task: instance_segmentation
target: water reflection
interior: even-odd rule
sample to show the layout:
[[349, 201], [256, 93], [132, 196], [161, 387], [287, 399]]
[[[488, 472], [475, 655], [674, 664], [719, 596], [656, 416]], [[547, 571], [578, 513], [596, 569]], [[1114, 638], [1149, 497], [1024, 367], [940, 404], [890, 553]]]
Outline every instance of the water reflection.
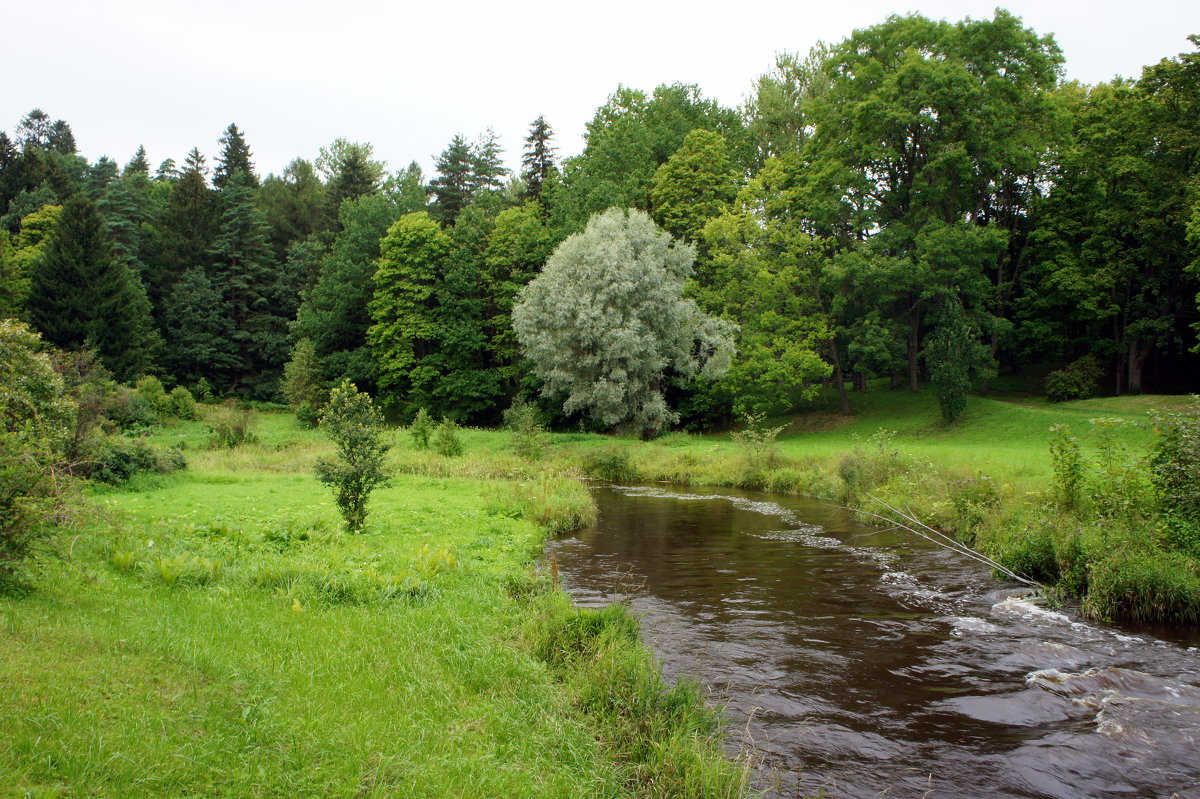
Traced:
[[700, 675], [763, 762], [763, 776], [780, 796], [807, 796], [822, 790], [830, 797], [1200, 797], [1200, 657], [1196, 649], [1082, 623], [1069, 613], [1040, 608], [1020, 597], [1021, 589], [996, 583], [984, 569], [945, 551], [855, 523], [844, 511], [812, 501], [733, 492], [606, 487], [596, 489], [601, 512], [597, 527], [551, 543], [567, 588], [582, 605], [627, 600], [644, 616], [642, 627], [668, 673]]

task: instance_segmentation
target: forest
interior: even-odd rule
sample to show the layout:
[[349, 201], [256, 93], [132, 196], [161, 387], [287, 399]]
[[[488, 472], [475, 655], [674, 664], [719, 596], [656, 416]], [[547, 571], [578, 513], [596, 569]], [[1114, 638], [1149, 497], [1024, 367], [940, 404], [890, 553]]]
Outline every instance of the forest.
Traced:
[[[673, 411], [658, 420], [696, 430], [726, 425], [744, 413], [780, 414], [803, 408], [822, 387], [836, 392], [844, 412], [850, 397], [886, 377], [895, 391], [934, 385], [946, 420], [958, 417], [971, 390], [987, 393], [996, 376], [1019, 375], [1052, 398], [1197, 391], [1200, 256], [1200, 52], [1182, 54], [1145, 67], [1140, 78], [1088, 86], [1062, 80], [1063, 55], [1051, 35], [1039, 35], [1006, 11], [990, 19], [951, 22], [900, 15], [802, 55], [783, 55], [755, 82], [743, 108], [722, 107], [695, 85], [661, 85], [649, 91], [621, 86], [594, 112], [581, 153], [561, 159], [551, 124], [539, 116], [523, 143], [520, 174], [509, 173], [496, 135], [455, 136], [437, 158], [432, 178], [415, 163], [394, 172], [375, 158], [371, 144], [342, 138], [266, 177], [255, 169], [251, 134], [230, 123], [211, 161], [199, 148], [154, 166], [139, 146], [126, 161], [79, 156], [70, 123], [35, 108], [0, 138], [0, 316], [25, 321], [56, 349], [89, 348], [119, 382], [150, 375], [198, 395], [305, 403], [345, 378], [372, 395], [400, 422], [421, 410], [462, 423], [493, 425], [514, 400], [539, 397], [560, 426], [577, 421], [563, 413], [562, 389], [513, 333], [513, 308], [557, 247], [610, 207], [644, 211], [695, 263], [684, 267], [684, 293], [708, 319], [723, 320], [736, 352], [716, 379], [664, 362], [653, 389]], [[611, 413], [585, 421], [605, 430], [627, 417]], [[555, 291], [561, 300], [584, 288], [566, 280]]]

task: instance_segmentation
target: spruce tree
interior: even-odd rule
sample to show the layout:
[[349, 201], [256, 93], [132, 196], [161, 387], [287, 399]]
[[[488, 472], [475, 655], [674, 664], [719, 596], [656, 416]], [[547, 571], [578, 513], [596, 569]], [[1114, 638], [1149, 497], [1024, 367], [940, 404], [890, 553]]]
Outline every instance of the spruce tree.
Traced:
[[462, 135], [455, 135], [446, 149], [441, 154], [434, 166], [439, 174], [431, 181], [430, 188], [434, 197], [433, 210], [435, 217], [445, 225], [453, 225], [462, 210], [470, 201], [473, 185], [475, 163], [471, 147]]
[[134, 175], [140, 175], [148, 179], [150, 175], [150, 168], [145, 148], [140, 144], [134, 155], [124, 168], [121, 176], [126, 177]]
[[329, 209], [333, 218], [337, 218], [339, 208], [344, 201], [376, 193], [379, 189], [384, 173], [384, 164], [374, 159], [373, 145], [366, 143], [353, 143], [339, 137], [327, 148], [322, 148], [317, 161], [317, 169], [325, 175], [327, 182]]
[[78, 194], [65, 203], [57, 225], [33, 271], [29, 299], [29, 319], [50, 343], [64, 349], [95, 347], [102, 362], [118, 379], [129, 380], [145, 372], [151, 365], [161, 343], [150, 321], [149, 304], [139, 280], [126, 264], [115, 258], [101, 217], [93, 202]]
[[203, 378], [213, 385], [224, 386], [229, 384], [231, 374], [238, 364], [230, 308], [201, 267], [187, 269], [176, 283], [164, 307], [165, 334], [167, 345], [164, 361], [168, 371], [181, 383], [194, 384]]
[[526, 149], [522, 158], [522, 177], [526, 184], [526, 199], [542, 201], [543, 188], [555, 169], [554, 156], [557, 149], [550, 142], [554, 134], [543, 115], [540, 116], [532, 123], [529, 136], [525, 139]]
[[177, 180], [173, 181], [165, 207], [156, 225], [156, 241], [153, 256], [147, 266], [147, 290], [156, 312], [161, 320], [161, 309], [175, 282], [184, 271], [195, 266], [208, 266], [211, 260], [208, 253], [213, 244], [217, 218], [217, 206], [214, 195], [207, 182], [205, 160], [197, 149], [193, 148], [186, 159], [184, 169]]
[[268, 384], [276, 379], [287, 357], [286, 321], [278, 317], [272, 302], [273, 285], [277, 265], [270, 243], [270, 230], [262, 214], [254, 204], [254, 193], [248, 175], [237, 169], [230, 177], [220, 195], [221, 215], [217, 236], [209, 253], [215, 286], [220, 290], [231, 312], [238, 360], [230, 389], [261, 394], [270, 391]]
[[244, 133], [232, 122], [219, 140], [222, 147], [214, 173], [213, 184], [219, 189], [223, 189], [236, 171], [244, 172], [250, 186], [257, 186], [258, 182], [251, 159], [251, 152], [244, 138]]
[[484, 193], [499, 190], [504, 184], [504, 178], [509, 174], [507, 169], [503, 164], [502, 157], [503, 150], [494, 131], [489, 128], [479, 139], [471, 151], [470, 159], [471, 173], [469, 184], [471, 197], [477, 197]]

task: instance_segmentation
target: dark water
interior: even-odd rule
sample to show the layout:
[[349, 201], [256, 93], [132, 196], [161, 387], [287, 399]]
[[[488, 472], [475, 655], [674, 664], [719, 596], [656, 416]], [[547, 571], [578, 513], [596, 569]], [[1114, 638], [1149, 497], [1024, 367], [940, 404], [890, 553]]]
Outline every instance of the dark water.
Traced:
[[670, 675], [695, 674], [727, 709], [733, 741], [757, 758], [762, 786], [775, 796], [882, 797], [1173, 797], [1200, 799], [1200, 651], [1185, 637], [1170, 642], [1145, 631], [1122, 630], [1086, 623], [1068, 610], [1043, 608], [1023, 598], [1023, 589], [994, 581], [987, 569], [940, 549], [855, 523], [844, 511], [805, 499], [772, 497], [728, 490], [597, 487], [601, 521], [592, 529], [550, 543], [566, 587], [581, 605], [627, 600], [642, 617], [646, 637]]

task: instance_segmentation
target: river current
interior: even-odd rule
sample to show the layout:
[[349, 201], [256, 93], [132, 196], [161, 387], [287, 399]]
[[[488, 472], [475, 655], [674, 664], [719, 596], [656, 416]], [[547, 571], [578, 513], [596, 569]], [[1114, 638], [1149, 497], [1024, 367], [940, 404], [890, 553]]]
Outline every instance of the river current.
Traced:
[[1046, 607], [1017, 585], [997, 582], [987, 568], [898, 531], [883, 531], [855, 522], [846, 511], [803, 498], [777, 497], [725, 489], [602, 486], [595, 489], [600, 515], [595, 527], [549, 542], [565, 587], [582, 606], [625, 601], [641, 616], [645, 640], [661, 660], [667, 676], [694, 675], [726, 710], [731, 744], [757, 764], [759, 787], [778, 797], [1046, 798], [1170, 797], [1200, 799], [1200, 639], [1186, 631], [1123, 629], [1087, 622], [1069, 609]]

